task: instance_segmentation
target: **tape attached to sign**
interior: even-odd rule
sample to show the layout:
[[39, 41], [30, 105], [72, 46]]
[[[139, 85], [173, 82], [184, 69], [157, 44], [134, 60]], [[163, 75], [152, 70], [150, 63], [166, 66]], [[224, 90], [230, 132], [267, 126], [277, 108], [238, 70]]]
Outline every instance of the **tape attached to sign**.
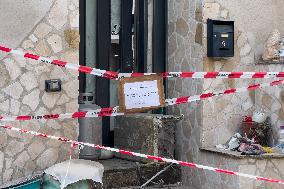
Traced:
[[10, 126], [0, 125], [0, 127], [22, 133], [30, 134], [36, 136], [50, 139], [72, 144], [73, 145], [87, 146], [92, 147], [98, 149], [110, 151], [118, 153], [125, 155], [132, 156], [149, 159], [151, 160], [164, 162], [176, 164], [187, 167], [200, 169], [201, 170], [206, 170], [211, 171], [216, 173], [220, 173], [229, 175], [233, 175], [241, 177], [248, 178], [254, 180], [264, 181], [265, 182], [276, 183], [284, 185], [284, 181], [279, 179], [268, 178], [264, 177], [256, 176], [233, 171], [206, 166], [198, 164], [181, 161], [180, 161], [173, 159], [144, 154], [128, 151], [123, 150], [99, 145], [81, 142], [76, 141], [63, 137], [58, 137], [49, 135], [42, 133], [26, 130], [17, 128]]
[[119, 81], [118, 88], [120, 111], [126, 113], [136, 113], [148, 111], [154, 109], [160, 108], [165, 106], [165, 97], [163, 83], [163, 78], [159, 75], [153, 75], [151, 76], [147, 76], [136, 78], [124, 78]]
[[[61, 114], [44, 115], [26, 116], [0, 116], [0, 121], [21, 121], [36, 120], [40, 120], [45, 119], [43, 120], [54, 119], [65, 119], [67, 118], [74, 119], [92, 117], [108, 117], [121, 116], [126, 114], [124, 113], [120, 113], [119, 111], [120, 107], [116, 106], [118, 107], [110, 108], [104, 108], [91, 111], [77, 112]], [[182, 104], [199, 101], [218, 96], [234, 94], [235, 93], [239, 93], [247, 91], [251, 91], [260, 89], [260, 88], [277, 86], [284, 83], [284, 80], [280, 80], [278, 81], [274, 81], [270, 83], [257, 84], [246, 87], [240, 88], [227, 89], [227, 90], [216, 92], [211, 92], [199, 95], [192, 96], [178, 97], [180, 98], [166, 99], [165, 102], [166, 106], [177, 105]]]

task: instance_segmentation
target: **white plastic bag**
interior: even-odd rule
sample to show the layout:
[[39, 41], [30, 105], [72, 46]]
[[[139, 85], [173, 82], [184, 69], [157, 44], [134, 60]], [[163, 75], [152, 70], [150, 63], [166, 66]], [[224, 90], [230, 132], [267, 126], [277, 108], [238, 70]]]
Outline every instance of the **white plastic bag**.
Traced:
[[96, 182], [102, 183], [102, 181], [104, 169], [103, 165], [97, 162], [86, 160], [76, 159], [72, 159], [74, 160], [70, 160], [70, 164], [67, 176], [66, 175], [66, 174], [68, 168], [69, 160], [55, 165], [45, 170], [45, 173], [52, 176], [60, 182], [61, 186], [61, 188], [63, 188], [69, 185], [77, 182], [83, 180], [92, 180]]

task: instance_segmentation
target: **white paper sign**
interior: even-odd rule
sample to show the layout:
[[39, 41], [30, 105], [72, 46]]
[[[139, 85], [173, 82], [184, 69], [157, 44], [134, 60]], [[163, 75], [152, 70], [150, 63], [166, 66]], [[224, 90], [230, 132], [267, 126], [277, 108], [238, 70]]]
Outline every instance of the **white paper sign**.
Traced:
[[152, 81], [145, 81], [141, 82], [127, 83], [124, 85], [125, 105], [126, 109], [144, 108], [151, 107], [160, 106], [160, 99], [158, 89], [158, 83], [157, 79]]

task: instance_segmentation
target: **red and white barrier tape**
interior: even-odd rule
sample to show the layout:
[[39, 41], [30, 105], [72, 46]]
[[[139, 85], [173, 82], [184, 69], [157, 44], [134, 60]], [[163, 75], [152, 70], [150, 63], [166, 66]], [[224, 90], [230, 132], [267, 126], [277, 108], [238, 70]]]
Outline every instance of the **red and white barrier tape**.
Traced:
[[247, 87], [237, 88], [228, 89], [224, 91], [214, 92], [207, 93], [199, 95], [183, 97], [171, 99], [167, 99], [166, 101], [167, 105], [171, 105], [180, 104], [198, 101], [208, 99], [206, 98], [210, 98], [218, 96], [227, 95], [235, 93], [239, 93], [243, 92], [256, 90], [261, 88], [268, 87], [276, 86], [284, 83], [284, 80], [277, 80], [279, 81], [274, 81], [270, 83], [257, 84], [253, 85]]
[[124, 113], [119, 113], [118, 110], [119, 107], [115, 107], [113, 108], [104, 108], [91, 111], [77, 112], [61, 114], [40, 115], [36, 115], [32, 116], [28, 115], [24, 116], [0, 116], [0, 121], [22, 121], [37, 120], [41, 120], [60, 119], [75, 119], [79, 118], [96, 117], [110, 117], [124, 115]]
[[7, 53], [16, 55], [21, 56], [25, 58], [34, 60], [41, 61], [41, 62], [55, 65], [67, 68], [68, 69], [75, 70], [84, 73], [102, 77], [112, 79], [116, 79], [117, 77], [117, 73], [115, 72], [102, 70], [89, 67], [66, 62], [64, 61], [57, 60], [53, 60], [49, 58], [40, 56], [35, 54], [27, 53], [26, 53], [22, 51], [9, 48], [5, 47], [0, 45], [0, 51]]
[[[62, 119], [75, 119], [79, 118], [98, 117], [111, 117], [125, 115], [124, 113], [118, 113], [119, 107], [115, 107], [113, 108], [104, 108], [91, 111], [79, 112], [68, 113], [62, 114], [42, 115], [28, 116], [0, 116], [0, 121], [20, 121], [37, 120]], [[256, 90], [261, 88], [268, 87], [276, 86], [284, 83], [284, 80], [278, 80], [280, 81], [276, 81], [269, 83], [257, 84], [246, 87], [238, 88], [228, 89], [224, 91], [205, 93], [200, 95], [191, 96], [179, 97], [181, 98], [166, 99], [166, 106], [175, 105], [193, 102], [203, 100], [214, 97], [224, 95], [228, 95], [230, 94]]]
[[147, 159], [164, 162], [176, 164], [183, 166], [192, 168], [196, 168], [204, 170], [212, 171], [216, 173], [221, 173], [229, 175], [233, 175], [247, 178], [262, 181], [281, 184], [284, 185], [284, 181], [282, 180], [276, 179], [257, 176], [241, 173], [228, 170], [221, 169], [208, 166], [176, 160], [175, 159], [171, 159], [149, 155], [133, 152], [123, 150], [99, 145], [81, 142], [75, 141], [62, 137], [58, 137], [45, 134], [37, 132], [17, 128], [10, 126], [6, 126], [0, 125], [0, 127], [18, 132], [23, 133], [30, 134], [36, 136], [60, 141], [73, 144], [74, 145], [80, 145], [87, 146], [103, 150], [111, 151], [114, 152], [130, 156], [134, 156]]
[[[260, 78], [284, 78], [284, 72], [163, 72], [165, 73], [161, 73], [162, 77], [167, 78], [183, 78], [204, 79], [208, 79], [227, 78], [236, 78], [234, 79], [241, 78], [255, 79]], [[139, 77], [143, 76], [152, 75], [156, 73], [118, 73], [118, 79], [119, 79], [127, 77]]]
[[[98, 69], [85, 66], [82, 66], [75, 64], [59, 60], [53, 60], [49, 58], [40, 56], [35, 54], [28, 53], [18, 50], [13, 49], [0, 45], [0, 51], [24, 57], [30, 59], [41, 61], [41, 62], [55, 65], [63, 67], [80, 72], [93, 75], [110, 79], [117, 80], [126, 77], [138, 77], [156, 74], [157, 73], [121, 73], [103, 70]], [[202, 79], [211, 78], [248, 78], [252, 79], [257, 78], [284, 78], [284, 72], [166, 72], [160, 74], [165, 78], [204, 78]]]

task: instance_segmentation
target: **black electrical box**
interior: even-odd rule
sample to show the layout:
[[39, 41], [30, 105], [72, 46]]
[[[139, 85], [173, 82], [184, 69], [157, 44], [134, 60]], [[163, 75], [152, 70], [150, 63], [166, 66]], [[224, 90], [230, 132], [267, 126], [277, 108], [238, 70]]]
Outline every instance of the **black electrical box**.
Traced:
[[207, 56], [210, 57], [234, 57], [234, 21], [224, 21], [207, 19]]
[[61, 80], [59, 79], [54, 79], [50, 80], [45, 80], [45, 91], [48, 92], [60, 92], [61, 90]]

